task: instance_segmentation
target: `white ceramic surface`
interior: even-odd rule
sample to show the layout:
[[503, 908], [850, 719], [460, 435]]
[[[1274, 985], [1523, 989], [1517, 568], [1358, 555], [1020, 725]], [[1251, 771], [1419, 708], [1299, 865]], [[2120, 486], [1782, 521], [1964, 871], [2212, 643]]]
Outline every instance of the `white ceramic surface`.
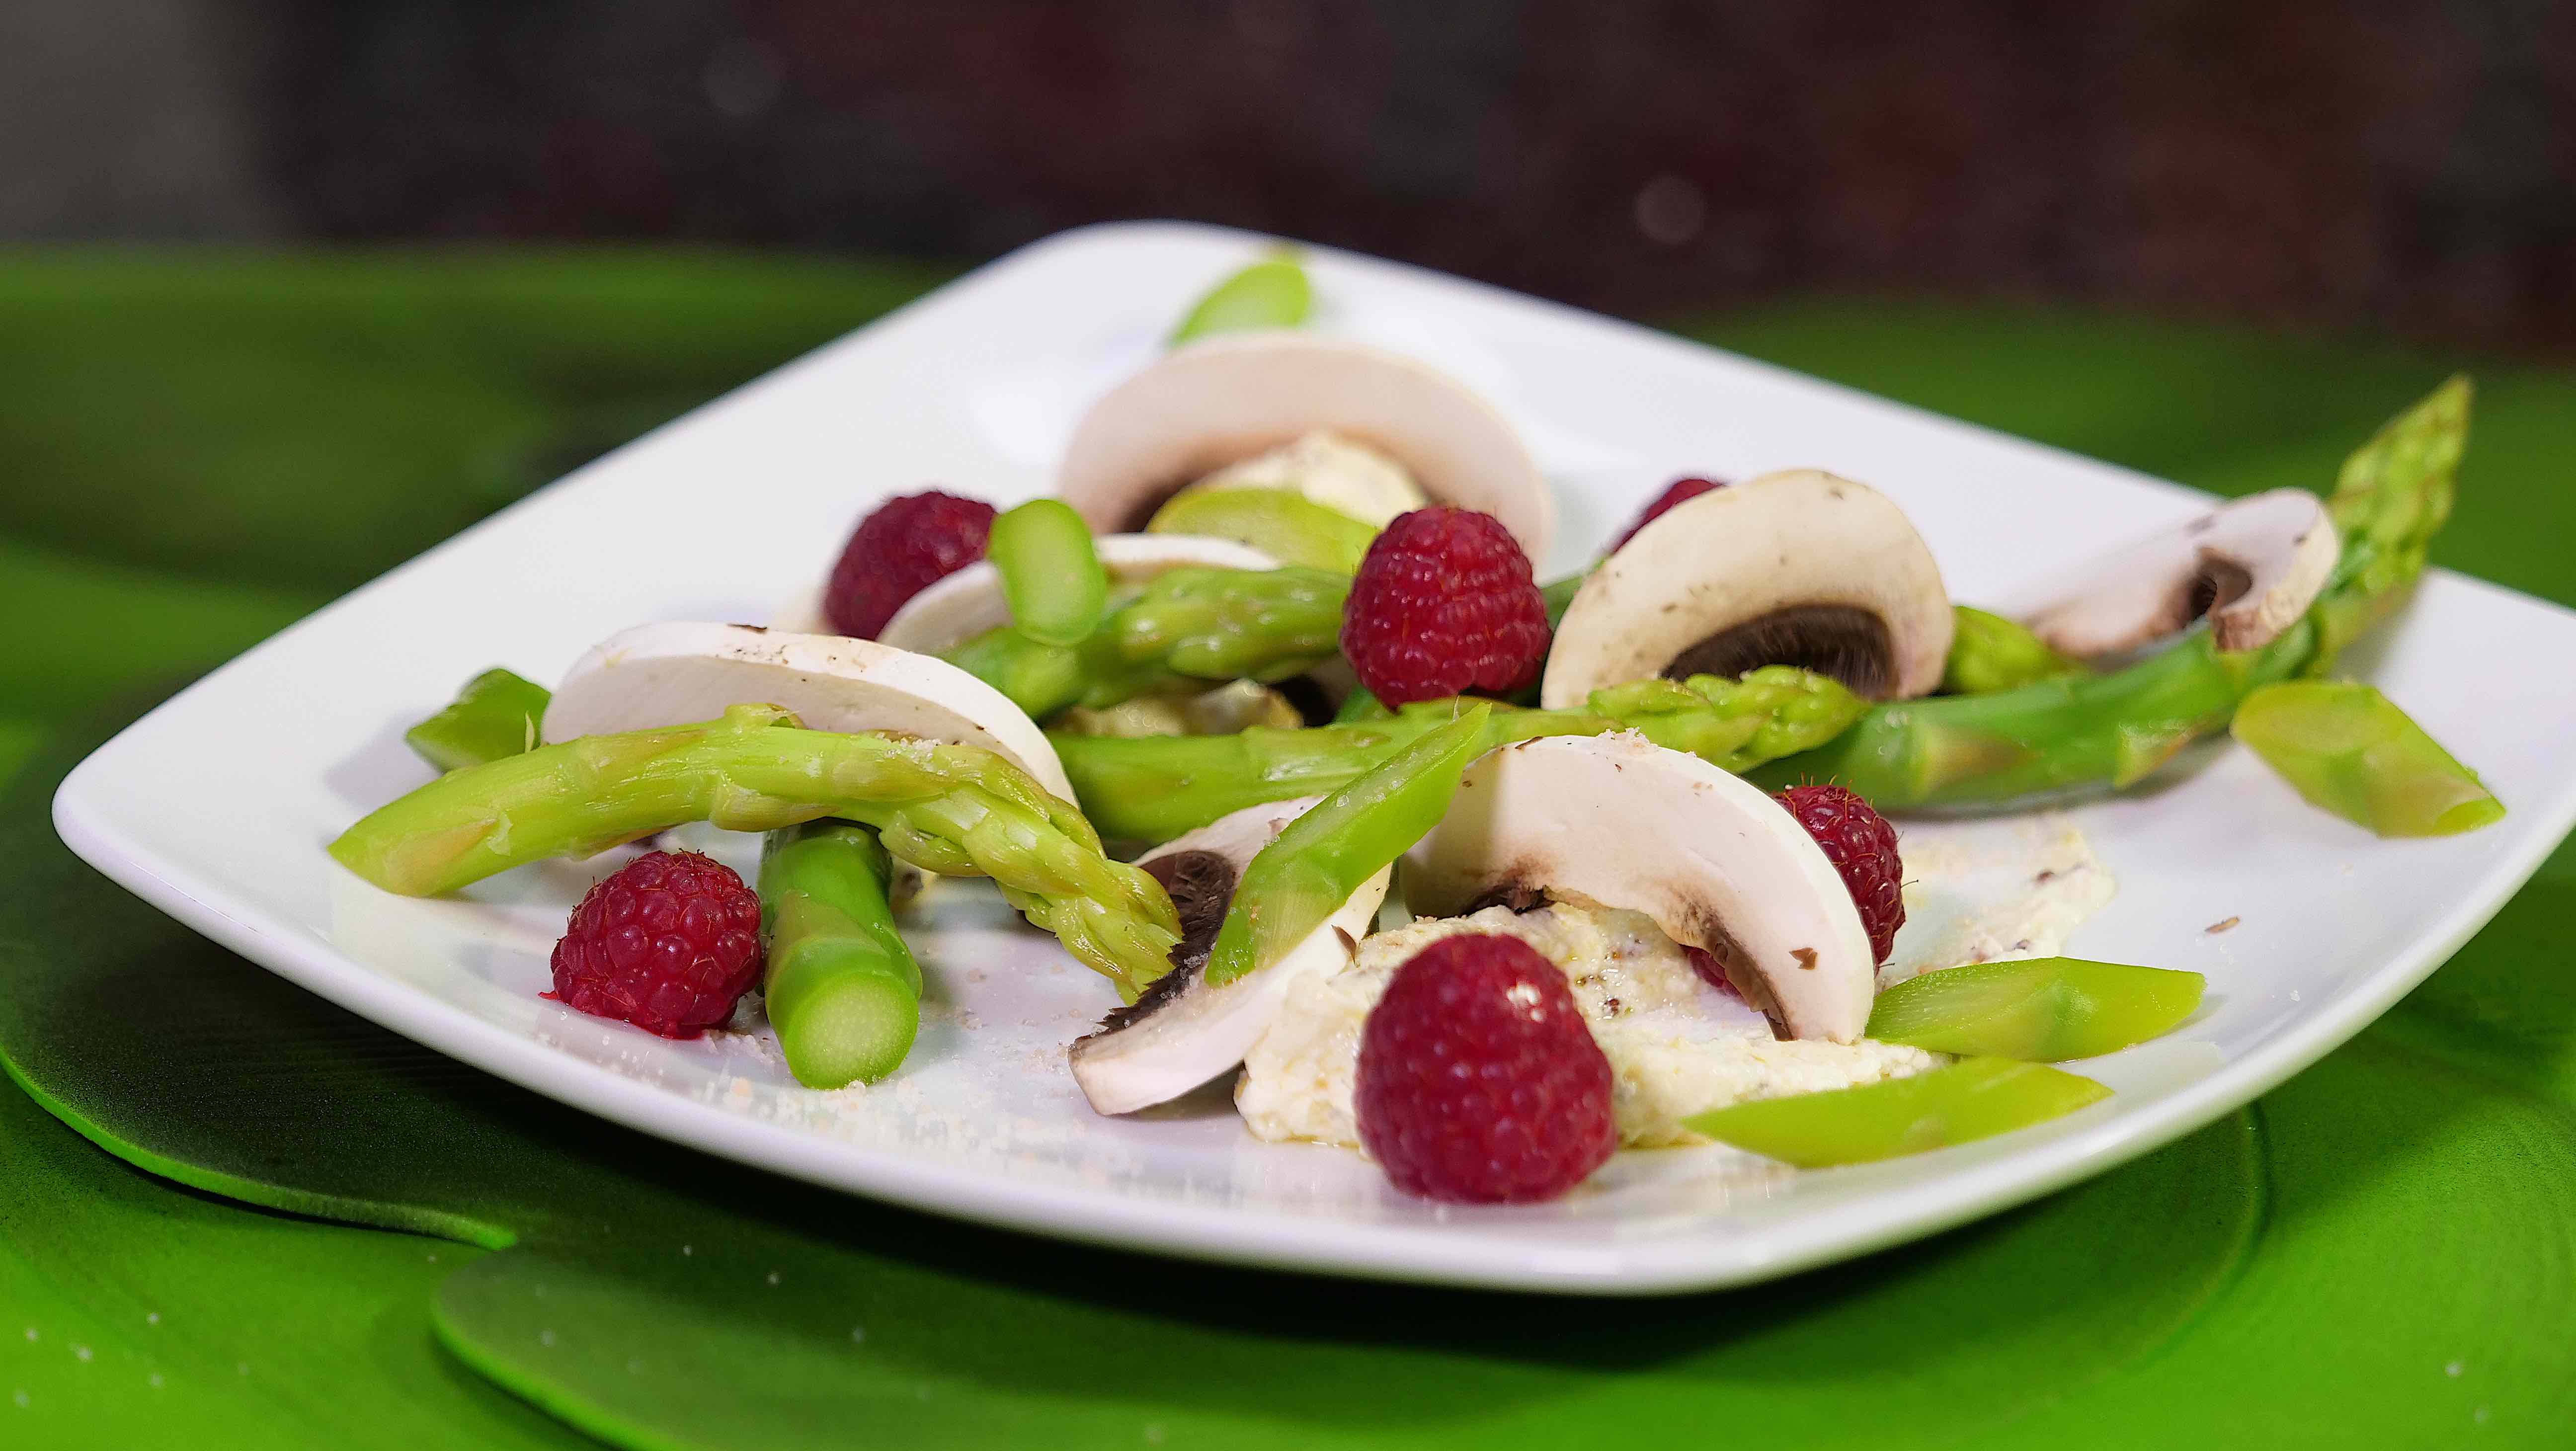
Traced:
[[[932, 989], [912, 1062], [879, 1089], [818, 1096], [795, 1086], [760, 1039], [734, 1035], [675, 1045], [541, 1001], [549, 946], [576, 895], [620, 857], [523, 869], [441, 902], [390, 898], [336, 867], [323, 845], [358, 815], [427, 777], [399, 732], [492, 663], [550, 682], [597, 638], [652, 619], [759, 620], [809, 585], [874, 498], [936, 482], [1008, 503], [1036, 494], [1082, 405], [1148, 356], [1175, 314], [1266, 240], [1198, 226], [1126, 225], [1073, 232], [1030, 247], [596, 462], [247, 653], [132, 726], [78, 767], [56, 798], [57, 826], [77, 852], [164, 911], [336, 1003], [505, 1078], [651, 1134], [847, 1190], [1027, 1230], [1180, 1254], [1370, 1276], [1593, 1293], [1655, 1292], [1752, 1281], [1912, 1237], [2022, 1201], [2150, 1150], [2254, 1097], [2345, 1040], [2431, 971], [2497, 909], [2576, 819], [2576, 759], [2561, 742], [2576, 615], [2478, 582], [2437, 572], [2395, 624], [2351, 659], [2483, 775], [2513, 810], [2500, 826], [2449, 841], [2385, 842], [2304, 805], [2241, 749], [2202, 747], [2150, 789], [2073, 812], [2122, 887], [2072, 951], [2208, 973], [2210, 1003], [2173, 1038], [2084, 1066], [2117, 1095], [2047, 1127], [1895, 1162], [1792, 1176], [1720, 1148], [1623, 1154], [1580, 1193], [1550, 1206], [1453, 1211], [1402, 1199], [1355, 1153], [1254, 1142], [1217, 1095], [1124, 1121], [1093, 1117], [1063, 1066], [1062, 1047], [1113, 1001], [1106, 987], [973, 883], [940, 883], [913, 937]], [[1425, 356], [1482, 389], [1524, 428], [1564, 505], [1552, 574], [1577, 564], [1671, 476], [1814, 465], [1873, 483], [1912, 512], [1961, 600], [1996, 601], [2058, 560], [2197, 507], [2189, 491], [1601, 318], [1369, 258], [1310, 253], [1325, 328]], [[1908, 824], [1908, 841], [2012, 842], [2025, 821]], [[747, 866], [751, 842], [694, 837]]]

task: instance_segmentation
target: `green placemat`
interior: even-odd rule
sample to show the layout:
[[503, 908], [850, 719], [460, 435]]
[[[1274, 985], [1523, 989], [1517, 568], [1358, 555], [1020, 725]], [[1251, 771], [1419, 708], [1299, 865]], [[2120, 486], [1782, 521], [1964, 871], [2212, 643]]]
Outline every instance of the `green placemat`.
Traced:
[[[0, 765], [51, 738], [0, 813], [0, 855], [24, 874], [0, 907], [0, 1042], [74, 1119], [223, 1191], [338, 1215], [435, 1227], [502, 1251], [242, 1210], [135, 1173], [0, 1093], [0, 1307], [0, 1444], [117, 1444], [541, 1444], [577, 1438], [484, 1383], [431, 1339], [583, 1424], [643, 1444], [1532, 1444], [1753, 1435], [1776, 1444], [2174, 1445], [2190, 1437], [2365, 1445], [2560, 1444], [2576, 1403], [2576, 1163], [2576, 1019], [2554, 935], [2576, 881], [2564, 850], [2493, 927], [2383, 1025], [2245, 1114], [2073, 1192], [1928, 1243], [1749, 1292], [1634, 1303], [1567, 1302], [1357, 1286], [1140, 1259], [968, 1228], [796, 1187], [589, 1122], [378, 1033], [177, 929], [69, 861], [43, 825], [47, 781], [123, 711], [77, 716], [130, 679], [234, 648], [618, 434], [859, 321], [918, 284], [868, 269], [622, 256], [284, 263], [26, 259], [0, 276], [0, 326], [54, 318], [51, 369], [15, 351], [0, 450], [39, 464], [0, 504], [0, 602], [18, 618], [73, 591], [139, 621], [130, 650], [0, 661]], [[1719, 341], [2041, 438], [2229, 491], [2316, 479], [2355, 435], [2452, 361], [2096, 320], [1849, 305], [1785, 310], [1720, 329]], [[2483, 369], [2479, 433], [2444, 561], [2563, 599], [2570, 591], [2545, 535], [2567, 510], [2569, 380]]]

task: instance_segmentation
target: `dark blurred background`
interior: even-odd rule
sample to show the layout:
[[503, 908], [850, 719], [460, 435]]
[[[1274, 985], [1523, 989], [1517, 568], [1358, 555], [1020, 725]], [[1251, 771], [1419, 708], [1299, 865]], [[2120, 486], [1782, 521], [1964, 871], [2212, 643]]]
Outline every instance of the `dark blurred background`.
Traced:
[[2059, 302], [2562, 357], [2576, 346], [2576, 6], [2541, 0], [2398, 0], [2349, 6], [2180, 0], [2109, 3], [1587, 3], [1583, 0], [1070, 4], [420, 0], [86, 0], [0, 6], [0, 237], [59, 240], [662, 239], [970, 261], [1084, 221], [1143, 216], [1204, 218], [1359, 248], [1631, 315], [1668, 316], [1784, 292], [1896, 292]]

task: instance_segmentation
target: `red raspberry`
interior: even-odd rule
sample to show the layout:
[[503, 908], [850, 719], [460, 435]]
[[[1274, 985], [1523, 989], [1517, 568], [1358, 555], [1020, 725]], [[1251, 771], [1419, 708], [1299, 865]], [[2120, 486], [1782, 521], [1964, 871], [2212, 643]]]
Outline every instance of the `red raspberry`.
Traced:
[[733, 870], [697, 852], [653, 852], [637, 858], [594, 886], [576, 907], [551, 957], [556, 999], [586, 1013], [622, 1020], [664, 1037], [689, 1038], [728, 1019], [741, 995], [758, 979], [764, 960], [759, 899]]
[[1687, 476], [1673, 481], [1662, 494], [1649, 504], [1611, 547], [1613, 554], [1648, 524], [1680, 504], [1697, 497], [1727, 487], [1724, 483], [1703, 477]]
[[1815, 784], [1791, 787], [1775, 795], [1823, 849], [1840, 874], [1861, 915], [1877, 962], [1884, 963], [1906, 915], [1902, 894], [1903, 873], [1896, 829], [1859, 795], [1837, 784]]
[[1704, 949], [1686, 944], [1677, 944], [1685, 958], [1696, 974], [1711, 987], [1731, 997], [1742, 1000], [1741, 992], [1727, 976], [1722, 965], [1712, 953]]
[[1483, 934], [1443, 938], [1402, 964], [1364, 1023], [1354, 1097], [1361, 1139], [1397, 1189], [1413, 1196], [1457, 1202], [1531, 1202], [1561, 1196], [1608, 1159], [1617, 1145], [1610, 1066], [1579, 1012], [1561, 971], [1519, 938]]
[[983, 558], [995, 510], [990, 504], [933, 490], [889, 499], [859, 523], [830, 575], [825, 594], [825, 616], [844, 635], [873, 640], [899, 608], [926, 587], [967, 564]]
[[1507, 695], [1536, 681], [1550, 640], [1545, 605], [1525, 553], [1500, 522], [1486, 514], [1437, 505], [1400, 515], [1373, 541], [1358, 570], [1348, 598], [1340, 643], [1360, 682], [1389, 707], [1454, 695], [1476, 689]]

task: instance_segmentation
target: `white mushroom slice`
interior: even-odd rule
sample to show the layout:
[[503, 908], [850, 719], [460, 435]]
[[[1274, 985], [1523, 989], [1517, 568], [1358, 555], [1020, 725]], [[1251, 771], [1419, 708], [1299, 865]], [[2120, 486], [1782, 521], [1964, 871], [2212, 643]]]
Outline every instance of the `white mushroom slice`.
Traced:
[[1406, 859], [1406, 900], [1419, 916], [1453, 916], [1484, 903], [1544, 892], [1579, 904], [1644, 911], [1674, 941], [1712, 953], [1739, 991], [1788, 1037], [1851, 1042], [1865, 1030], [1875, 988], [1875, 961], [1866, 929], [1836, 868], [1795, 818], [1758, 788], [1697, 758], [1625, 733], [1598, 737], [1548, 737], [1506, 745], [1472, 763], [1446, 816]]
[[1392, 869], [1375, 873], [1324, 923], [1274, 963], [1222, 987], [1207, 987], [1202, 972], [1241, 875], [1256, 853], [1322, 797], [1309, 797], [1244, 808], [1159, 847], [1137, 862], [1171, 891], [1185, 935], [1173, 952], [1174, 970], [1149, 985], [1137, 1002], [1111, 1012], [1096, 1032], [1075, 1041], [1069, 1052], [1072, 1072], [1094, 1110], [1103, 1114], [1127, 1113], [1174, 1099], [1236, 1067], [1274, 1021], [1293, 983], [1309, 974], [1334, 972], [1346, 963], [1387, 893]]
[[1554, 521], [1554, 503], [1535, 461], [1511, 425], [1487, 402], [1455, 380], [1418, 361], [1354, 343], [1293, 331], [1249, 331], [1218, 335], [1182, 348], [1110, 390], [1080, 422], [1061, 462], [1057, 491], [1099, 530], [1140, 529], [1160, 505], [1191, 483], [1319, 430], [1366, 444], [1399, 462], [1432, 501], [1490, 513], [1503, 523], [1533, 560], [1544, 560]]
[[[1012, 620], [996, 567], [979, 559], [938, 580], [907, 601], [879, 632], [878, 642], [926, 654], [938, 654]], [[1114, 592], [1120, 587], [1140, 585], [1172, 569], [1193, 566], [1255, 570], [1277, 569], [1279, 563], [1264, 552], [1234, 541], [1204, 536], [1135, 533], [1099, 536], [1094, 545]]]
[[2304, 615], [2333, 572], [2341, 554], [2337, 532], [2318, 495], [2291, 487], [2248, 496], [2071, 569], [2032, 593], [2049, 602], [2027, 613], [2025, 623], [2042, 641], [2063, 654], [2086, 660], [2133, 650], [2179, 631], [2206, 614], [2221, 651], [2260, 649]]
[[1819, 470], [1777, 472], [1693, 498], [1648, 524], [1596, 568], [1579, 589], [1556, 632], [1542, 679], [1541, 703], [1548, 708], [1578, 708], [1595, 689], [1647, 678], [1682, 678], [1699, 673], [1733, 676], [1764, 665], [1787, 664], [1829, 675], [1870, 699], [1910, 698], [1931, 692], [1942, 676], [1956, 621], [1935, 559], [1902, 510], [1872, 488]]
[[1044, 789], [1070, 802], [1074, 792], [1043, 732], [1009, 698], [969, 673], [937, 658], [836, 635], [798, 634], [730, 624], [674, 622], [643, 625], [622, 632], [595, 646], [572, 667], [551, 699], [541, 728], [547, 741], [712, 719], [734, 704], [766, 703], [792, 711], [807, 728], [843, 732], [878, 731], [990, 749], [1028, 773]]

